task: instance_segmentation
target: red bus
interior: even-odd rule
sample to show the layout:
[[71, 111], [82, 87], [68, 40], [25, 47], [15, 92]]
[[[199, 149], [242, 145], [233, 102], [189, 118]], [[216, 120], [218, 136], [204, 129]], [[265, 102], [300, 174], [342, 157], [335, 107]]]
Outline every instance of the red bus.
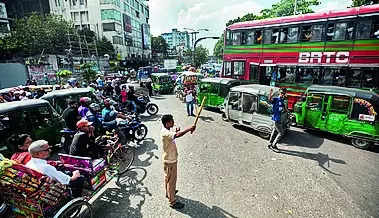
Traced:
[[379, 4], [375, 5], [352, 8], [339, 11], [332, 11], [252, 21], [236, 23], [227, 27], [225, 33], [222, 77], [227, 77], [250, 81], [262, 84], [287, 88], [289, 109], [292, 109], [294, 104], [310, 84], [330, 85], [359, 88], [379, 92]]

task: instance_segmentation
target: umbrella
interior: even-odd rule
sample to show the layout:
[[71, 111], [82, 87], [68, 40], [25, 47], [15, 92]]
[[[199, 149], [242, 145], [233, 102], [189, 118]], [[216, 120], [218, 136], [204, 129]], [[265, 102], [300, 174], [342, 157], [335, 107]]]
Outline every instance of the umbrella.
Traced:
[[55, 74], [60, 77], [65, 77], [73, 74], [72, 73], [70, 70], [62, 70], [60, 71], [59, 71]]

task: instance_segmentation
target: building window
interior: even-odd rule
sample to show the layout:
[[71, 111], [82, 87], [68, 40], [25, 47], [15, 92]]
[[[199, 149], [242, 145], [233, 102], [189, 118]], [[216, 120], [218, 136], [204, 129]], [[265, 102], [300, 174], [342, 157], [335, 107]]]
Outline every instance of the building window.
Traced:
[[113, 44], [123, 45], [124, 43], [123, 42], [123, 38], [118, 36], [114, 36], [112, 37], [113, 39]]
[[115, 23], [103, 23], [103, 30], [104, 32], [111, 31], [115, 31], [116, 30], [115, 25]]
[[72, 5], [75, 6], [77, 5], [77, 0], [72, 0]]
[[140, 14], [139, 11], [135, 11], [137, 19], [138, 18], [140, 18]]
[[101, 10], [101, 19], [104, 20], [113, 20], [121, 22], [121, 12], [113, 9], [105, 9]]

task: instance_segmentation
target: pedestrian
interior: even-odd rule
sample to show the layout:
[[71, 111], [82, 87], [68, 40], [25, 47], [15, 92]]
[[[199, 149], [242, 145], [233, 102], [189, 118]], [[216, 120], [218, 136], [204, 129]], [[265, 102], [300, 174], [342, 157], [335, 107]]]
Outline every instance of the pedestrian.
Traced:
[[174, 120], [172, 115], [167, 114], [162, 116], [162, 121], [163, 127], [161, 131], [161, 137], [163, 149], [163, 156], [162, 158], [164, 167], [165, 181], [165, 189], [166, 197], [169, 201], [169, 206], [174, 209], [181, 209], [185, 206], [183, 203], [176, 201], [175, 195], [177, 191], [176, 189], [177, 175], [177, 160], [178, 156], [177, 147], [175, 140], [180, 137], [184, 136], [185, 134], [189, 132], [193, 133], [197, 127], [193, 126], [189, 127], [182, 131], [178, 128], [175, 129], [175, 131], [171, 130], [174, 126]]
[[[274, 122], [274, 127], [272, 131], [271, 136], [269, 140], [268, 148], [272, 148], [277, 149], [277, 144], [284, 134], [282, 118], [282, 116], [286, 111], [286, 107], [284, 101], [284, 100], [286, 96], [286, 92], [284, 89], [280, 89], [280, 93], [278, 97], [273, 97], [273, 89], [271, 89], [269, 95], [269, 102], [271, 102], [273, 106], [273, 112], [272, 119]], [[275, 136], [276, 133], [276, 138]]]
[[194, 116], [193, 111], [194, 107], [193, 105], [194, 99], [193, 92], [190, 88], [189, 90], [187, 90], [185, 98], [187, 111], [188, 116]]
[[152, 82], [151, 78], [149, 78], [146, 84], [146, 86], [149, 92], [149, 97], [153, 96], [153, 93]]

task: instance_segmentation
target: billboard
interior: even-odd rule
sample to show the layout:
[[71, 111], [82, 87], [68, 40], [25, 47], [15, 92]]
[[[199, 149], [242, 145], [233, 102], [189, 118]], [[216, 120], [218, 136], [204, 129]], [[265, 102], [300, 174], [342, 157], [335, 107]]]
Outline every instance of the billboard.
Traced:
[[123, 14], [123, 23], [124, 31], [127, 32], [131, 33], [132, 31], [131, 17], [125, 14]]
[[141, 24], [142, 36], [142, 43], [143, 49], [150, 49], [151, 42], [149, 41], [151, 41], [150, 34], [150, 28], [148, 24]]

